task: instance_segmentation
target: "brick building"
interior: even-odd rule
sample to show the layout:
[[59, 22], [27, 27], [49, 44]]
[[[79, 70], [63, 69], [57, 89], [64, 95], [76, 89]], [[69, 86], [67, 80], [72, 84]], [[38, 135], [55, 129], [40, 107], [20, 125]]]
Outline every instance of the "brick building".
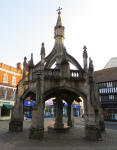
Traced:
[[104, 69], [97, 71], [94, 72], [94, 78], [99, 88], [100, 98], [101, 106], [103, 109], [104, 120], [111, 121], [117, 121], [117, 58], [111, 58], [107, 64], [106, 65]]
[[17, 68], [14, 68], [10, 66], [6, 65], [2, 63], [0, 63], [0, 120], [9, 120], [11, 117], [11, 110], [13, 107], [15, 103], [15, 94], [18, 82], [22, 79], [23, 71], [21, 68], [22, 66], [22, 64], [20, 63], [17, 64]]

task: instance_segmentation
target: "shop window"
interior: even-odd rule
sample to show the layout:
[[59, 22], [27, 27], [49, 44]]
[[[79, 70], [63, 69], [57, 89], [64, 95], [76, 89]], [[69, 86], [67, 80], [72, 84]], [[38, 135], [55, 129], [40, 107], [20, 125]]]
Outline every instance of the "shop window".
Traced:
[[117, 81], [114, 81], [113, 83], [113, 87], [117, 87]]
[[114, 98], [116, 102], [117, 100], [117, 95], [113, 96], [116, 98]]
[[111, 109], [107, 108], [109, 109], [106, 108], [104, 111], [104, 119], [107, 120], [117, 120], [117, 109]]
[[3, 82], [9, 83], [8, 82], [8, 75], [6, 74], [4, 74], [3, 78]]
[[106, 88], [107, 87], [107, 83], [100, 83], [97, 85], [101, 88]]
[[63, 106], [63, 116], [67, 117], [67, 107], [65, 106]]
[[6, 99], [6, 90], [4, 88], [2, 91], [2, 99]]
[[15, 92], [13, 91], [11, 91], [11, 100], [15, 100], [14, 99]]
[[1, 112], [1, 117], [5, 116], [3, 117], [7, 116], [10, 116], [10, 109], [2, 109]]
[[26, 106], [24, 106], [24, 114], [26, 117]]
[[109, 101], [114, 101], [114, 95], [109, 95]]
[[12, 84], [16, 84], [16, 77], [12, 76]]
[[31, 118], [32, 116], [32, 107], [28, 107], [24, 106], [24, 116], [27, 118]]
[[44, 114], [44, 116], [53, 116], [54, 114], [54, 106], [50, 105], [45, 105]]
[[108, 101], [109, 99], [110, 98], [106, 95], [107, 96], [101, 96], [101, 101]]

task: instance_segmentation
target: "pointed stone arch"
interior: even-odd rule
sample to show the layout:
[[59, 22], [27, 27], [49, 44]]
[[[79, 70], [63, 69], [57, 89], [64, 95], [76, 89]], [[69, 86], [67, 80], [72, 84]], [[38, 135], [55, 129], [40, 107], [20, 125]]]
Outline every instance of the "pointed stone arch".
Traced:
[[24, 92], [21, 97], [20, 100], [23, 101], [25, 99], [29, 92], [30, 93], [31, 92], [35, 94], [36, 96], [36, 89], [33, 88], [33, 89], [29, 87], [24, 91]]
[[78, 96], [82, 96], [80, 97], [84, 98], [85, 101], [87, 97], [86, 93], [85, 93], [80, 89], [75, 88], [65, 85], [62, 86], [58, 85], [59, 86], [54, 86], [50, 88], [48, 88], [43, 94], [45, 102], [47, 100], [46, 97], [50, 98], [48, 96], [52, 94], [54, 92], [59, 91], [62, 90], [60, 91], [65, 90], [70, 91], [78, 95]]

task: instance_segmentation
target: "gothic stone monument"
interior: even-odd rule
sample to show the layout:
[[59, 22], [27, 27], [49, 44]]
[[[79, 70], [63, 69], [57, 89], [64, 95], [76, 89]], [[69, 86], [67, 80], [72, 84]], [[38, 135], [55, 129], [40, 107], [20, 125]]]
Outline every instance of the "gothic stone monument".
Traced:
[[[23, 120], [24, 116], [23, 103], [26, 97], [32, 93], [36, 96], [35, 104], [32, 109], [32, 117], [31, 126], [29, 130], [29, 139], [39, 139], [43, 138], [44, 132], [44, 115], [45, 101], [51, 98], [55, 97], [54, 102], [56, 109], [56, 113], [55, 124], [47, 130], [55, 129], [59, 132], [63, 129], [69, 129], [69, 127], [72, 127], [71, 105], [74, 100], [78, 101], [81, 96], [84, 102], [84, 109], [85, 131], [85, 138], [90, 139], [97, 140], [101, 140], [101, 130], [105, 130], [105, 126], [103, 120], [103, 115], [99, 99], [99, 95], [98, 88], [94, 80], [93, 73], [93, 66], [92, 61], [93, 60], [89, 59], [89, 67], [87, 67], [87, 62], [88, 54], [87, 56], [86, 46], [84, 46], [83, 56], [84, 68], [81, 67], [77, 60], [67, 53], [66, 49], [64, 45], [64, 31], [65, 29], [63, 25], [62, 26], [60, 7], [58, 10], [58, 19], [56, 25], [54, 29], [54, 34], [55, 42], [54, 47], [50, 54], [45, 58], [45, 52], [44, 43], [42, 43], [41, 54], [40, 52], [41, 57], [41, 61], [34, 66], [33, 61], [33, 56], [31, 53], [31, 61], [29, 67], [29, 73], [30, 74], [26, 75], [26, 57], [24, 58], [23, 69], [23, 76], [22, 80], [18, 84], [16, 94], [16, 104], [13, 109], [12, 112], [11, 120], [9, 124], [9, 131], [13, 132], [14, 131], [23, 131]], [[68, 104], [68, 126], [66, 127], [64, 126], [62, 118], [62, 110], [64, 105], [62, 100], [65, 100]], [[71, 70], [69, 62], [73, 64], [78, 70]], [[51, 68], [54, 63], [56, 63], [56, 67], [52, 70]]]

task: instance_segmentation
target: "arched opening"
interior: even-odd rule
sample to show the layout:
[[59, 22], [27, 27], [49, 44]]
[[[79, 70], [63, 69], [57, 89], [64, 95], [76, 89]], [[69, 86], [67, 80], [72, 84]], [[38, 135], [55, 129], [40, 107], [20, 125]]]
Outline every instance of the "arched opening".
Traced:
[[[44, 115], [44, 118], [53, 118], [53, 120], [56, 116], [56, 109], [54, 105], [54, 101], [56, 98], [57, 97], [52, 97], [54, 98], [51, 98], [45, 101]], [[67, 117], [68, 111], [68, 105], [66, 101], [64, 100], [61, 101], [64, 103], [63, 110], [63, 117]]]
[[70, 66], [70, 69], [73, 70], [78, 70], [73, 64], [69, 62]]
[[[73, 70], [79, 70], [70, 62], [69, 61], [70, 67], [70, 69]], [[55, 69], [56, 65], [56, 62], [54, 62], [54, 63], [51, 67], [51, 69]]]
[[[68, 88], [65, 89], [65, 88], [60, 87], [58, 88], [51, 89], [47, 91], [44, 93], [45, 97], [45, 101], [51, 98], [51, 97], [55, 97], [54, 101], [55, 109], [56, 110], [55, 113], [56, 113], [55, 118], [55, 124], [53, 125], [57, 128], [60, 128], [57, 126], [55, 126], [58, 122], [59, 126], [61, 125], [61, 129], [62, 128], [64, 127], [63, 123], [63, 119], [62, 118], [66, 116], [68, 117], [67, 124], [68, 126], [72, 127], [73, 123], [72, 120], [73, 122], [73, 116], [77, 116], [77, 117], [81, 116], [80, 107], [80, 103], [81, 101], [80, 96], [82, 96], [81, 92], [78, 92], [78, 90], [72, 90]], [[50, 130], [49, 127], [48, 130]]]
[[36, 94], [34, 92], [30, 91], [25, 95], [23, 104], [24, 104], [23, 108], [24, 120], [31, 119], [32, 117], [32, 109], [35, 103], [36, 98]]
[[51, 67], [51, 69], [54, 69], [56, 66], [56, 62], [54, 62], [54, 63]]
[[55, 116], [55, 109], [53, 101], [55, 98], [52, 98], [45, 101], [44, 115], [44, 118], [54, 118]]

